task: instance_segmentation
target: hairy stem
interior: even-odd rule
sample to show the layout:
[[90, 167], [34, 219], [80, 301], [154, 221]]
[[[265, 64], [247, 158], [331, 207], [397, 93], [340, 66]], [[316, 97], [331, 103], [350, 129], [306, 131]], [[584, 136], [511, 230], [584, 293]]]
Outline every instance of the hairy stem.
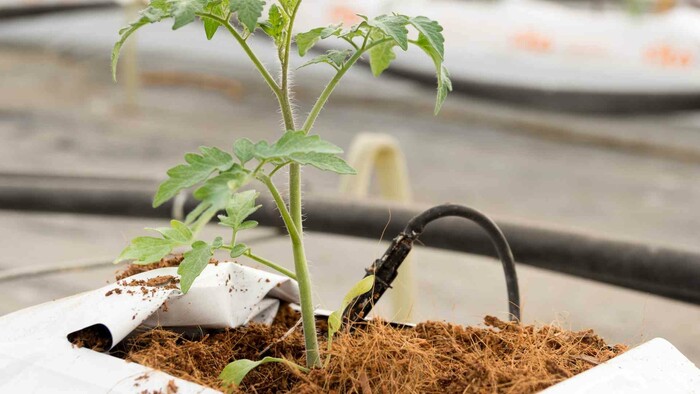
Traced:
[[[291, 238], [295, 268], [296, 278], [299, 286], [302, 314], [302, 322], [304, 330], [307, 364], [308, 368], [321, 367], [321, 362], [318, 341], [316, 337], [315, 318], [312, 296], [310, 275], [308, 269], [302, 235], [301, 231], [294, 221], [292, 216], [288, 210], [285, 203], [276, 187], [267, 175], [259, 175], [259, 179], [267, 186], [271, 193]], [[295, 191], [290, 184], [290, 192]], [[301, 212], [299, 209], [299, 217]]]
[[243, 254], [247, 257], [257, 262], [273, 269], [291, 278], [292, 279], [297, 280], [297, 276], [292, 272], [281, 266], [275, 263], [260, 256], [254, 254], [248, 250]]
[[302, 206], [301, 201], [301, 173], [299, 164], [293, 163], [290, 167], [290, 182], [289, 186], [290, 194], [290, 209], [293, 222], [299, 232], [298, 242], [292, 243], [296, 274], [300, 291], [302, 318], [302, 322], [304, 330], [307, 366], [310, 368], [322, 366], [320, 356], [318, 341], [316, 336], [315, 317], [312, 296], [310, 275], [306, 258], [303, 240]]
[[277, 98], [281, 108], [282, 106], [283, 108], [286, 98], [281, 89], [269, 72], [252, 50], [241, 34], [233, 27], [229, 21], [212, 14], [204, 13], [197, 13], [198, 17], [209, 19], [216, 21], [225, 27], [239, 44], [248, 56], [264, 79]]
[[293, 243], [296, 242], [301, 242], [298, 231], [287, 208], [286, 204], [278, 190], [269, 177], [261, 174], [258, 177], [268, 188], [279, 211], [282, 217], [291, 239]]
[[347, 71], [356, 63], [365, 52], [375, 46], [391, 40], [391, 37], [373, 42], [367, 46], [366, 40], [360, 49], [355, 52], [355, 53], [336, 74], [326, 86], [312, 108], [307, 118], [302, 127], [302, 129], [307, 133], [310, 131], [324, 106], [338, 84]]
[[[303, 240], [302, 206], [301, 201], [301, 173], [299, 164], [292, 163], [290, 167], [289, 180], [289, 207], [291, 219], [294, 227], [297, 232], [297, 237], [292, 237], [292, 245], [296, 275], [299, 286], [301, 302], [302, 320], [305, 342], [307, 368], [322, 367], [315, 325], [315, 316], [312, 297], [310, 274], [308, 268]], [[302, 0], [298, 0], [291, 13], [283, 50], [284, 55], [281, 60], [282, 72], [281, 94], [283, 98], [280, 103], [286, 129], [291, 131], [296, 129], [294, 122], [290, 97], [289, 78], [289, 55], [291, 50], [294, 20]]]
[[285, 127], [289, 130], [295, 130], [294, 118], [291, 103], [289, 84], [289, 60], [291, 49], [291, 44], [293, 33], [293, 28], [297, 12], [302, 0], [298, 0], [294, 8], [289, 16], [289, 22], [285, 39], [283, 51], [283, 57], [281, 60], [282, 75], [281, 76], [281, 92], [282, 96], [281, 105], [282, 114], [284, 119]]

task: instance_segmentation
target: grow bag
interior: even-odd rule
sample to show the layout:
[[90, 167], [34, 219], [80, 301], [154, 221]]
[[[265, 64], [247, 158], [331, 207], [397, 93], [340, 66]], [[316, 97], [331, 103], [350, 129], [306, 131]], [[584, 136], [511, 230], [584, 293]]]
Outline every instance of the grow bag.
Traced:
[[86, 392], [132, 393], [147, 390], [159, 390], [182, 393], [212, 393], [217, 392], [155, 370], [92, 350], [73, 346], [69, 340], [88, 329], [101, 337], [104, 349], [109, 350], [135, 331], [157, 326], [183, 327], [233, 328], [252, 322], [270, 324], [277, 313], [281, 301], [298, 303], [298, 291], [296, 283], [288, 278], [229, 262], [209, 265], [195, 282], [187, 294], [183, 295], [176, 286], [177, 268], [162, 268], [139, 274], [98, 289], [25, 309], [0, 318], [0, 393]]
[[[0, 319], [0, 392], [141, 392], [145, 390], [185, 393], [212, 393], [216, 391], [174, 377], [147, 367], [125, 361], [99, 352], [72, 346], [87, 334], [97, 338], [102, 349], [111, 350], [122, 340], [133, 333], [156, 326], [175, 328], [234, 328], [253, 322], [271, 324], [276, 315], [281, 301], [299, 303], [297, 283], [285, 277], [229, 262], [208, 265], [186, 295], [179, 291], [176, 267], [156, 269], [131, 276], [99, 289], [15, 312]], [[612, 360], [548, 389], [547, 393], [595, 392], [599, 393], [644, 392], [691, 392], [700, 385], [700, 371], [669, 343], [661, 339], [655, 339]], [[475, 222], [488, 234], [502, 262], [507, 285], [511, 319], [520, 320], [519, 292], [512, 253], [504, 235], [495, 223], [478, 211], [461, 205], [445, 204], [430, 209], [414, 217], [394, 240], [385, 254], [367, 269], [367, 275], [375, 275], [373, 290], [357, 297], [344, 313], [347, 322], [361, 322], [395, 278], [398, 268], [428, 224], [438, 219], [453, 216]]]
[[[25, 309], [0, 318], [0, 392], [17, 393], [69, 392], [74, 393], [139, 393], [145, 390], [184, 393], [218, 393], [213, 390], [140, 365], [85, 348], [74, 347], [67, 339], [73, 334], [87, 328], [96, 329], [107, 335], [106, 349], [112, 348], [120, 341], [131, 334], [156, 325], [171, 326], [234, 327], [251, 322], [270, 323], [281, 301], [298, 302], [296, 283], [284, 277], [229, 262], [208, 266], [185, 296], [172, 286], [176, 268], [163, 268], [139, 274], [98, 289]], [[700, 371], [668, 342], [662, 339], [654, 339], [611, 360], [546, 390], [547, 394], [595, 392], [600, 393], [689, 393], [700, 386]]]

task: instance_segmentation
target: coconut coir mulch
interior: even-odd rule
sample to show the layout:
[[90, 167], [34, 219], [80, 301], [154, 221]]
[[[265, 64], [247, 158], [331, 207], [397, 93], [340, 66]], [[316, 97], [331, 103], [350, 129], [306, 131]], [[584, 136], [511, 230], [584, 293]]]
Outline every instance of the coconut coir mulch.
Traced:
[[[485, 327], [467, 327], [441, 322], [423, 322], [412, 328], [394, 328], [380, 320], [373, 320], [364, 327], [338, 334], [329, 353], [325, 351], [322, 357], [331, 356], [327, 367], [304, 374], [280, 364], [265, 364], [252, 371], [238, 388], [222, 388], [217, 376], [230, 361], [243, 358], [256, 360], [266, 356], [283, 357], [304, 365], [304, 340], [300, 327], [290, 335], [284, 336], [298, 321], [299, 314], [286, 306], [280, 310], [272, 326], [253, 324], [236, 329], [205, 333], [199, 339], [192, 339], [166, 329], [155, 329], [127, 339], [117, 348], [115, 355], [215, 389], [257, 393], [293, 392], [298, 393], [527, 393], [536, 392], [584, 371], [625, 351], [626, 347], [621, 345], [609, 346], [591, 330], [575, 332], [549, 325], [538, 327], [507, 322], [488, 316], [484, 319]], [[321, 349], [326, 349], [325, 332], [319, 332]], [[263, 354], [259, 353], [270, 345], [269, 350]]]

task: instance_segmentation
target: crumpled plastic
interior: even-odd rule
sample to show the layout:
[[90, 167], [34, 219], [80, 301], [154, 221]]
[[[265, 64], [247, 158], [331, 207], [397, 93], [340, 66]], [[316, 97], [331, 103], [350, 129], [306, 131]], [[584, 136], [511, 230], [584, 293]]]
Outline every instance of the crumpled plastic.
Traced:
[[[0, 317], [0, 392], [26, 393], [65, 392], [73, 393], [90, 392], [129, 393], [147, 390], [165, 390], [170, 381], [178, 387], [178, 393], [212, 393], [217, 392], [149, 368], [88, 349], [74, 347], [67, 339], [69, 334], [98, 324], [109, 332], [112, 348], [138, 328], [158, 326], [173, 327], [234, 328], [252, 322], [270, 324], [274, 318], [281, 302], [299, 303], [299, 294], [296, 282], [286, 277], [229, 262], [208, 266], [197, 279], [187, 294], [182, 294], [172, 280], [177, 277], [177, 267], [159, 269], [141, 273], [98, 289], [31, 307]], [[159, 285], [149, 286], [145, 282], [158, 276]]]

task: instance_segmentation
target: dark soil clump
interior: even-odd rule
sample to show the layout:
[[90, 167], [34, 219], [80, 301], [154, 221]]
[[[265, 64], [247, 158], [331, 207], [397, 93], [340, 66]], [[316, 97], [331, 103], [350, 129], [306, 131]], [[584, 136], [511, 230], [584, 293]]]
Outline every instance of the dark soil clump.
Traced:
[[112, 338], [108, 330], [104, 325], [96, 324], [97, 325], [90, 326], [83, 329], [69, 334], [67, 339], [76, 347], [83, 348], [83, 347], [100, 352], [106, 352], [112, 345]]
[[[129, 264], [124, 270], [116, 274], [116, 280], [118, 281], [140, 273], [160, 268], [177, 267], [184, 260], [184, 256], [181, 254], [177, 254], [171, 255], [165, 257], [158, 262], [145, 265]], [[214, 258], [210, 259], [210, 264], [218, 264], [218, 260]]]
[[[341, 333], [335, 338], [330, 354], [331, 358], [326, 368], [303, 374], [277, 363], [266, 364], [250, 372], [238, 389], [242, 392], [267, 393], [289, 392], [302, 393], [488, 393], [498, 392], [519, 393], [533, 393], [580, 373], [625, 351], [625, 345], [609, 346], [590, 330], [575, 332], [552, 326], [535, 327], [506, 322], [487, 315], [485, 319], [486, 328], [467, 327], [441, 322], [424, 322], [413, 328], [394, 328], [377, 319], [362, 328]], [[222, 389], [217, 376], [230, 361], [243, 358], [256, 360], [266, 356], [282, 357], [304, 365], [304, 342], [301, 327], [286, 335], [298, 320], [299, 314], [288, 307], [283, 307], [271, 327], [255, 324], [240, 328], [207, 334], [194, 341], [169, 330], [155, 329], [127, 339], [119, 351], [124, 358], [215, 389]], [[327, 346], [322, 339], [321, 349]]]

